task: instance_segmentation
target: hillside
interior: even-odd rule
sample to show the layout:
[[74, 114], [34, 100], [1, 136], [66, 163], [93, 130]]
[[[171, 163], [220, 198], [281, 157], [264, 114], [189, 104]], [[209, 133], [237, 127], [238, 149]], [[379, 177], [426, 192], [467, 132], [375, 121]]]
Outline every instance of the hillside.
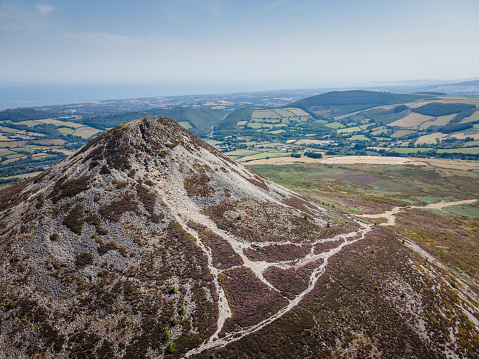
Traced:
[[421, 99], [434, 98], [434, 95], [426, 94], [395, 94], [383, 92], [379, 92], [358, 90], [350, 91], [336, 91], [318, 95], [293, 102], [287, 106], [298, 107], [304, 110], [321, 117], [339, 116], [344, 114], [379, 106], [399, 104], [407, 102], [412, 102]]
[[352, 219], [345, 213], [293, 192], [238, 164], [191, 134], [170, 118], [144, 118], [121, 125], [101, 135], [39, 176], [0, 191], [0, 237], [0, 301], [5, 306], [0, 315], [0, 356], [20, 358], [33, 357], [115, 358], [176, 357], [204, 358], [339, 357], [376, 356], [422, 357], [473, 356], [479, 351], [477, 287], [447, 272], [439, 263], [415, 249], [413, 242], [380, 225], [372, 225]]
[[[394, 94], [365, 91], [344, 91], [326, 93], [294, 102], [284, 108], [264, 109], [244, 109], [233, 112], [214, 128], [213, 138], [217, 146], [234, 158], [246, 161], [268, 157], [295, 156], [304, 151], [311, 151], [327, 155], [384, 155], [415, 156], [466, 159], [479, 159], [479, 100], [474, 97], [454, 97], [436, 93], [404, 94]], [[303, 116], [290, 116], [301, 111]]]
[[138, 118], [150, 116], [158, 116], [176, 118], [174, 119], [191, 132], [198, 136], [207, 136], [211, 131], [212, 126], [221, 120], [222, 116], [222, 112], [209, 111], [208, 114], [197, 109], [186, 107], [177, 107], [179, 108], [167, 109], [153, 109], [145, 111], [127, 112], [108, 114], [97, 116], [87, 117], [82, 119], [82, 123], [104, 130]]

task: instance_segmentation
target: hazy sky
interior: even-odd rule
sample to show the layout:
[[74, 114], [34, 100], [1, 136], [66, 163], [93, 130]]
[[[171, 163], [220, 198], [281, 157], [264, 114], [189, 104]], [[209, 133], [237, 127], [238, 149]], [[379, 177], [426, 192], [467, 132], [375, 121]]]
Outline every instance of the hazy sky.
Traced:
[[264, 89], [318, 87], [365, 84], [370, 82], [421, 79], [464, 79], [479, 77], [479, 0], [318, 0], [314, 1], [298, 0], [94, 0], [69, 1], [61, 0], [32, 1], [0, 0], [0, 83], [143, 83], [244, 83], [256, 87], [264, 85]]

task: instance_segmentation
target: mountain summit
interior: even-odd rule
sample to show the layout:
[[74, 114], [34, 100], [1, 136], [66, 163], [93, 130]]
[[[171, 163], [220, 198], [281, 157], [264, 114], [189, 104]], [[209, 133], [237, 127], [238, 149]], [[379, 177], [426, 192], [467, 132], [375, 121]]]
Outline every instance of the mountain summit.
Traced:
[[[219, 355], [223, 357], [275, 357], [333, 355], [347, 355], [349, 347], [337, 344], [355, 340], [355, 350], [412, 355], [448, 353], [451, 349], [434, 341], [442, 336], [422, 317], [426, 306], [444, 308], [434, 297], [435, 291], [410, 285], [425, 277], [416, 270], [405, 268], [412, 259], [385, 228], [376, 229], [338, 214], [333, 217], [312, 201], [280, 186], [235, 162], [191, 134], [171, 119], [150, 117], [133, 121], [110, 130], [37, 177], [1, 191], [0, 241], [0, 302], [5, 306], [0, 318], [0, 356], [17, 358], [36, 357], [112, 358], [203, 357]], [[359, 295], [366, 284], [387, 274], [389, 280], [411, 299], [386, 298], [362, 300], [357, 304], [341, 291]], [[345, 246], [372, 246], [380, 249], [378, 267], [363, 268], [350, 258], [339, 255]], [[389, 340], [386, 346], [377, 341], [386, 334], [400, 341]], [[384, 328], [372, 329], [383, 318], [390, 318]], [[466, 317], [459, 320], [465, 332], [470, 333]], [[359, 322], [365, 315], [370, 317], [372, 326]], [[440, 277], [439, 271], [428, 274], [433, 281]], [[456, 346], [461, 353], [469, 353], [465, 346]], [[461, 309], [470, 303], [462, 297]]]

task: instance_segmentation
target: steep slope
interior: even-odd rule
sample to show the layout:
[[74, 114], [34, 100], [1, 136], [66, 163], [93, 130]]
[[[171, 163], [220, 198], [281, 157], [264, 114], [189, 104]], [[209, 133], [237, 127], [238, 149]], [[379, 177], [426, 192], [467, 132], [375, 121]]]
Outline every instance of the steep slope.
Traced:
[[[37, 357], [91, 358], [204, 357], [216, 352], [224, 357], [351, 356], [363, 349], [386, 356], [424, 356], [467, 355], [477, 353], [479, 318], [474, 296], [460, 280], [454, 289], [446, 284], [449, 277], [436, 265], [408, 249], [384, 227], [373, 228], [337, 213], [332, 217], [315, 203], [280, 186], [236, 163], [195, 137], [170, 118], [147, 118], [127, 123], [103, 134], [38, 177], [2, 191], [0, 206], [0, 302], [5, 307], [0, 317], [0, 356], [16, 358]], [[357, 263], [358, 252], [379, 254]], [[442, 315], [456, 319], [444, 325]], [[396, 295], [382, 290], [395, 287]]]

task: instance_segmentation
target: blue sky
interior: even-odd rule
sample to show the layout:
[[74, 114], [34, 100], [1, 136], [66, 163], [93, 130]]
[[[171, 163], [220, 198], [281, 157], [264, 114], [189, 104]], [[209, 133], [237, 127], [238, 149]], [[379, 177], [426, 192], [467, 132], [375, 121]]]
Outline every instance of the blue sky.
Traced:
[[80, 83], [196, 83], [241, 84], [252, 89], [301, 88], [365, 85], [375, 82], [421, 79], [465, 79], [478, 77], [479, 49], [479, 1], [475, 0], [414, 0], [391, 1], [387, 0], [320, 0], [314, 1], [294, 0], [166, 0], [146, 1], [106, 0], [58, 1], [0, 0], [0, 84]]

